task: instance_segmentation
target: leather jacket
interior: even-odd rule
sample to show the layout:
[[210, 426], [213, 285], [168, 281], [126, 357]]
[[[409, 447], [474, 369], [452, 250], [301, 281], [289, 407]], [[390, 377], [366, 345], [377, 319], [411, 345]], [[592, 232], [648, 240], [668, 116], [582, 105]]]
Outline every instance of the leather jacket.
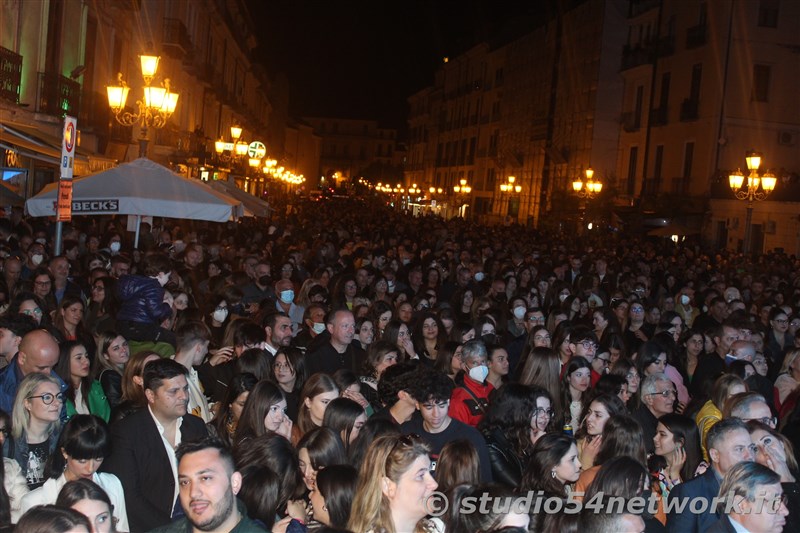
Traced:
[[483, 434], [486, 441], [492, 470], [493, 481], [514, 489], [519, 487], [522, 479], [523, 465], [521, 460], [514, 451], [511, 445], [503, 434], [498, 428], [491, 431], [485, 430]]

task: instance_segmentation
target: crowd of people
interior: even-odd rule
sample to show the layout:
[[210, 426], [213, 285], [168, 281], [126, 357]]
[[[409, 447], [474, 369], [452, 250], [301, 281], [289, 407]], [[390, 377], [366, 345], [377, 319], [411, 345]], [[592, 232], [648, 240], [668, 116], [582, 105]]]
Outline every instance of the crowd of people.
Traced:
[[482, 226], [465, 220], [407, 216], [371, 199], [334, 199], [296, 205], [269, 220], [251, 219], [223, 224], [165, 220], [143, 225], [140, 247], [134, 250], [122, 217], [86, 217], [64, 225], [61, 254], [54, 255], [55, 225], [47, 219], [26, 219], [18, 209], [0, 221], [0, 439], [3, 449], [0, 529], [7, 531], [177, 531], [350, 532], [354, 533], [567, 532], [774, 533], [800, 531], [797, 449], [800, 438], [800, 259], [781, 253], [751, 256], [600, 231], [585, 236], [542, 234], [520, 226]]

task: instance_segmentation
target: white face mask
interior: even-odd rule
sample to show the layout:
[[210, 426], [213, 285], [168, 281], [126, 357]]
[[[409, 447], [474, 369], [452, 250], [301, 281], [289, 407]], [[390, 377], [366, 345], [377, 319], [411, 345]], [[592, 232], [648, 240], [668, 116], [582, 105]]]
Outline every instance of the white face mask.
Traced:
[[513, 313], [514, 317], [518, 320], [520, 320], [524, 318], [526, 312], [526, 308], [521, 306], [518, 306], [513, 309]]
[[226, 309], [218, 309], [214, 311], [212, 316], [215, 321], [220, 323], [224, 322], [228, 315], [228, 310]]
[[109, 247], [110, 251], [115, 252], [115, 253], [120, 251], [121, 247], [121, 243], [117, 241], [113, 241], [115, 242], [111, 242]]
[[318, 335], [322, 333], [325, 329], [325, 325], [324, 323], [320, 323], [314, 322], [312, 326], [312, 331], [313, 329], [314, 333]]
[[34, 265], [38, 265], [42, 263], [43, 259], [43, 255], [39, 254], [35, 254], [31, 256], [31, 261]]
[[46, 243], [46, 239], [44, 238], [38, 238], [34, 241], [40, 244], [45, 245]]
[[567, 294], [560, 294], [559, 297], [560, 302], [564, 302], [569, 295]]
[[684, 294], [684, 295], [681, 296], [680, 301], [683, 306], [687, 305], [690, 303], [690, 299], [689, 296]]
[[475, 281], [479, 282], [483, 280], [485, 276], [483, 272], [477, 272], [474, 276]]
[[294, 299], [294, 291], [292, 290], [285, 290], [280, 292], [280, 298], [283, 303], [288, 304], [292, 303]]
[[169, 279], [169, 274], [159, 273], [156, 277], [157, 280], [162, 287], [163, 287], [168, 283]]
[[469, 377], [478, 382], [483, 383], [488, 375], [489, 371], [488, 366], [484, 365], [481, 365], [474, 367], [469, 370]]

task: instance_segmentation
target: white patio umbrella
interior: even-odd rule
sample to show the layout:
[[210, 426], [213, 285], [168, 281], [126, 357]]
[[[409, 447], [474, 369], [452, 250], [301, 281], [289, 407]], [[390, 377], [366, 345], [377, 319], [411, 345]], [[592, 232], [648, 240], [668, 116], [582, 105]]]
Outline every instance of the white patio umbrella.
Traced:
[[[240, 201], [175, 174], [169, 169], [143, 157], [111, 169], [73, 180], [72, 207], [73, 215], [95, 215], [114, 214], [137, 215], [135, 246], [138, 246], [140, 216], [151, 216], [224, 222], [245, 213]], [[27, 200], [26, 205], [27, 212], [34, 217], [55, 216], [58, 182], [47, 185], [39, 194]]]

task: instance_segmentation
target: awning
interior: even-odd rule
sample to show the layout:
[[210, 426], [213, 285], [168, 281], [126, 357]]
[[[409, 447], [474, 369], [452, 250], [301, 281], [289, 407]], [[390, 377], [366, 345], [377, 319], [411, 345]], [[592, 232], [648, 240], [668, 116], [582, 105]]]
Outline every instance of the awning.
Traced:
[[[11, 122], [1, 122], [0, 127], [0, 148], [13, 150], [23, 156], [55, 165], [60, 165], [62, 139], [49, 134], [33, 126]], [[110, 168], [116, 165], [116, 160], [92, 152], [78, 146], [75, 151], [75, 175], [81, 175]]]

